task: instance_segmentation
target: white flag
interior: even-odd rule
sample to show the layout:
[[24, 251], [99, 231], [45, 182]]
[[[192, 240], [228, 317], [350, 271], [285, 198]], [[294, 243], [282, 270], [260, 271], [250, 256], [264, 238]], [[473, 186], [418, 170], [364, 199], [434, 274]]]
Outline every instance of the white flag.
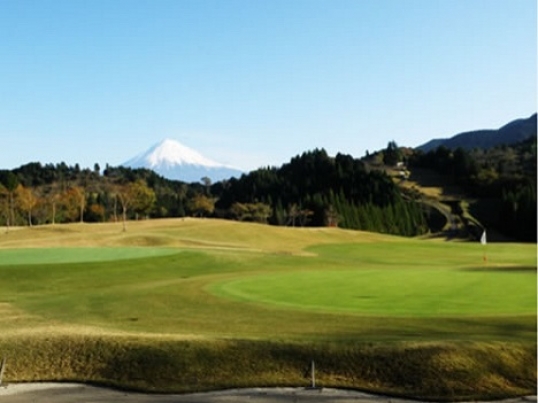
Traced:
[[482, 235], [480, 241], [482, 245], [486, 245], [487, 241], [486, 240], [486, 231], [484, 230]]

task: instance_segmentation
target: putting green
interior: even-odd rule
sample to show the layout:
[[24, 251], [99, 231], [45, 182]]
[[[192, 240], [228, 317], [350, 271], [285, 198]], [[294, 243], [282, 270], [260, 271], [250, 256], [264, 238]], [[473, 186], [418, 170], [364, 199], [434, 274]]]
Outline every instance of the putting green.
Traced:
[[115, 247], [111, 248], [101, 247], [71, 247], [67, 248], [36, 248], [0, 249], [0, 266], [7, 266], [33, 264], [68, 263], [111, 261], [170, 255], [178, 253], [178, 249], [171, 248], [149, 247]]
[[458, 270], [359, 270], [303, 271], [244, 277], [212, 285], [209, 290], [217, 295], [239, 300], [273, 305], [285, 308], [318, 311], [356, 313], [361, 315], [406, 317], [515, 315], [536, 313], [536, 272], [529, 267], [519, 270], [500, 270], [494, 271]]

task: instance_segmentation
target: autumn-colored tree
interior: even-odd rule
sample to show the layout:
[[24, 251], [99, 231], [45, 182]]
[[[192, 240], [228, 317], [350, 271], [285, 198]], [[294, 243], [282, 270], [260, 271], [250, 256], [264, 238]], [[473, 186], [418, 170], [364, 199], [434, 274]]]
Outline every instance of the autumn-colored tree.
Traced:
[[112, 218], [114, 222], [118, 222], [117, 210], [118, 204], [118, 195], [121, 185], [115, 184], [114, 179], [106, 176], [101, 176], [101, 188], [103, 192], [101, 195], [103, 199], [105, 206], [105, 216], [107, 215]]
[[89, 216], [90, 221], [92, 218], [92, 216], [95, 221], [104, 221], [105, 215], [105, 207], [100, 204], [91, 204], [88, 209], [90, 217]]
[[73, 187], [76, 190], [79, 202], [80, 220], [81, 224], [84, 220], [84, 211], [86, 207], [87, 197], [89, 193], [90, 195], [92, 191], [100, 187], [95, 179], [98, 178], [98, 164], [95, 165], [93, 173], [90, 169], [84, 169], [79, 172], [77, 176], [77, 186]]
[[77, 202], [79, 213], [79, 219], [81, 223], [84, 221], [84, 212], [86, 201], [86, 195], [85, 188], [81, 186], [73, 186], [70, 190], [73, 197]]
[[266, 204], [262, 203], [239, 203], [237, 202], [232, 205], [230, 209], [230, 213], [235, 216], [237, 220], [244, 221], [252, 221], [266, 223], [268, 218], [272, 215], [272, 210], [270, 206]]
[[154, 190], [148, 187], [145, 181], [139, 180], [131, 184], [131, 191], [133, 194], [133, 203], [132, 205], [133, 209], [137, 215], [145, 215], [147, 216], [155, 204], [156, 200], [156, 196]]
[[310, 218], [314, 213], [311, 209], [302, 209], [296, 204], [292, 204], [288, 211], [288, 225], [295, 226], [297, 219], [299, 222], [300, 226], [305, 226], [308, 222]]
[[50, 204], [47, 198], [43, 187], [34, 187], [32, 189], [33, 193], [36, 198], [36, 203], [32, 210], [32, 224], [42, 224], [47, 222], [50, 218]]
[[20, 210], [27, 215], [28, 223], [29, 226], [32, 226], [32, 210], [37, 205], [38, 199], [31, 188], [27, 188], [20, 184], [19, 184], [15, 191], [15, 197], [17, 201], [17, 205]]
[[230, 207], [230, 214], [236, 219], [240, 221], [242, 221], [246, 219], [248, 215], [248, 208], [246, 204], [237, 202]]
[[59, 195], [59, 206], [63, 212], [64, 218], [68, 221], [75, 221], [79, 218], [80, 210], [80, 192], [76, 188], [72, 187], [67, 189]]
[[10, 213], [9, 204], [9, 198], [7, 189], [0, 183], [0, 213], [5, 219], [6, 229], [6, 233], [9, 232], [9, 217]]
[[3, 191], [7, 201], [6, 229], [6, 232], [9, 232], [9, 226], [15, 224], [14, 204], [15, 200], [15, 191], [19, 183], [17, 176], [11, 172], [8, 172], [3, 185]]
[[272, 209], [270, 205], [262, 203], [254, 203], [249, 207], [251, 207], [251, 211], [252, 219], [257, 222], [266, 223], [267, 223], [268, 218], [272, 215]]
[[198, 216], [203, 217], [212, 214], [214, 211], [215, 205], [215, 201], [206, 196], [201, 194], [196, 194], [193, 198], [189, 200], [188, 207], [194, 216]]

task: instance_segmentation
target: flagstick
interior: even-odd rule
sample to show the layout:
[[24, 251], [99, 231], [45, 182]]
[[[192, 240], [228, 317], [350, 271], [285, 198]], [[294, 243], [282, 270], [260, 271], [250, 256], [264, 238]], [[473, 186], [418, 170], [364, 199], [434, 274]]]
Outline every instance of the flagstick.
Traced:
[[486, 246], [487, 244], [486, 235], [486, 231], [484, 228], [480, 241], [483, 246], [483, 261], [485, 265], [487, 262]]

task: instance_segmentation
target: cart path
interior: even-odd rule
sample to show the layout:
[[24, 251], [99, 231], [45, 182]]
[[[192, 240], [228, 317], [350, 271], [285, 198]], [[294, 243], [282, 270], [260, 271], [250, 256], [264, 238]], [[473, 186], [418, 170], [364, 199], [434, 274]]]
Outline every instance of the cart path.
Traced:
[[[260, 388], [234, 389], [204, 393], [186, 394], [150, 394], [122, 391], [106, 388], [74, 383], [21, 383], [0, 386], [0, 403], [52, 402], [59, 403], [107, 403], [111, 402], [120, 403], [195, 403], [290, 403], [294, 402], [329, 403], [418, 403], [414, 400], [369, 394], [356, 391], [328, 388], [313, 389], [284, 387], [280, 388]], [[537, 403], [536, 395], [503, 400], [504, 403]]]

